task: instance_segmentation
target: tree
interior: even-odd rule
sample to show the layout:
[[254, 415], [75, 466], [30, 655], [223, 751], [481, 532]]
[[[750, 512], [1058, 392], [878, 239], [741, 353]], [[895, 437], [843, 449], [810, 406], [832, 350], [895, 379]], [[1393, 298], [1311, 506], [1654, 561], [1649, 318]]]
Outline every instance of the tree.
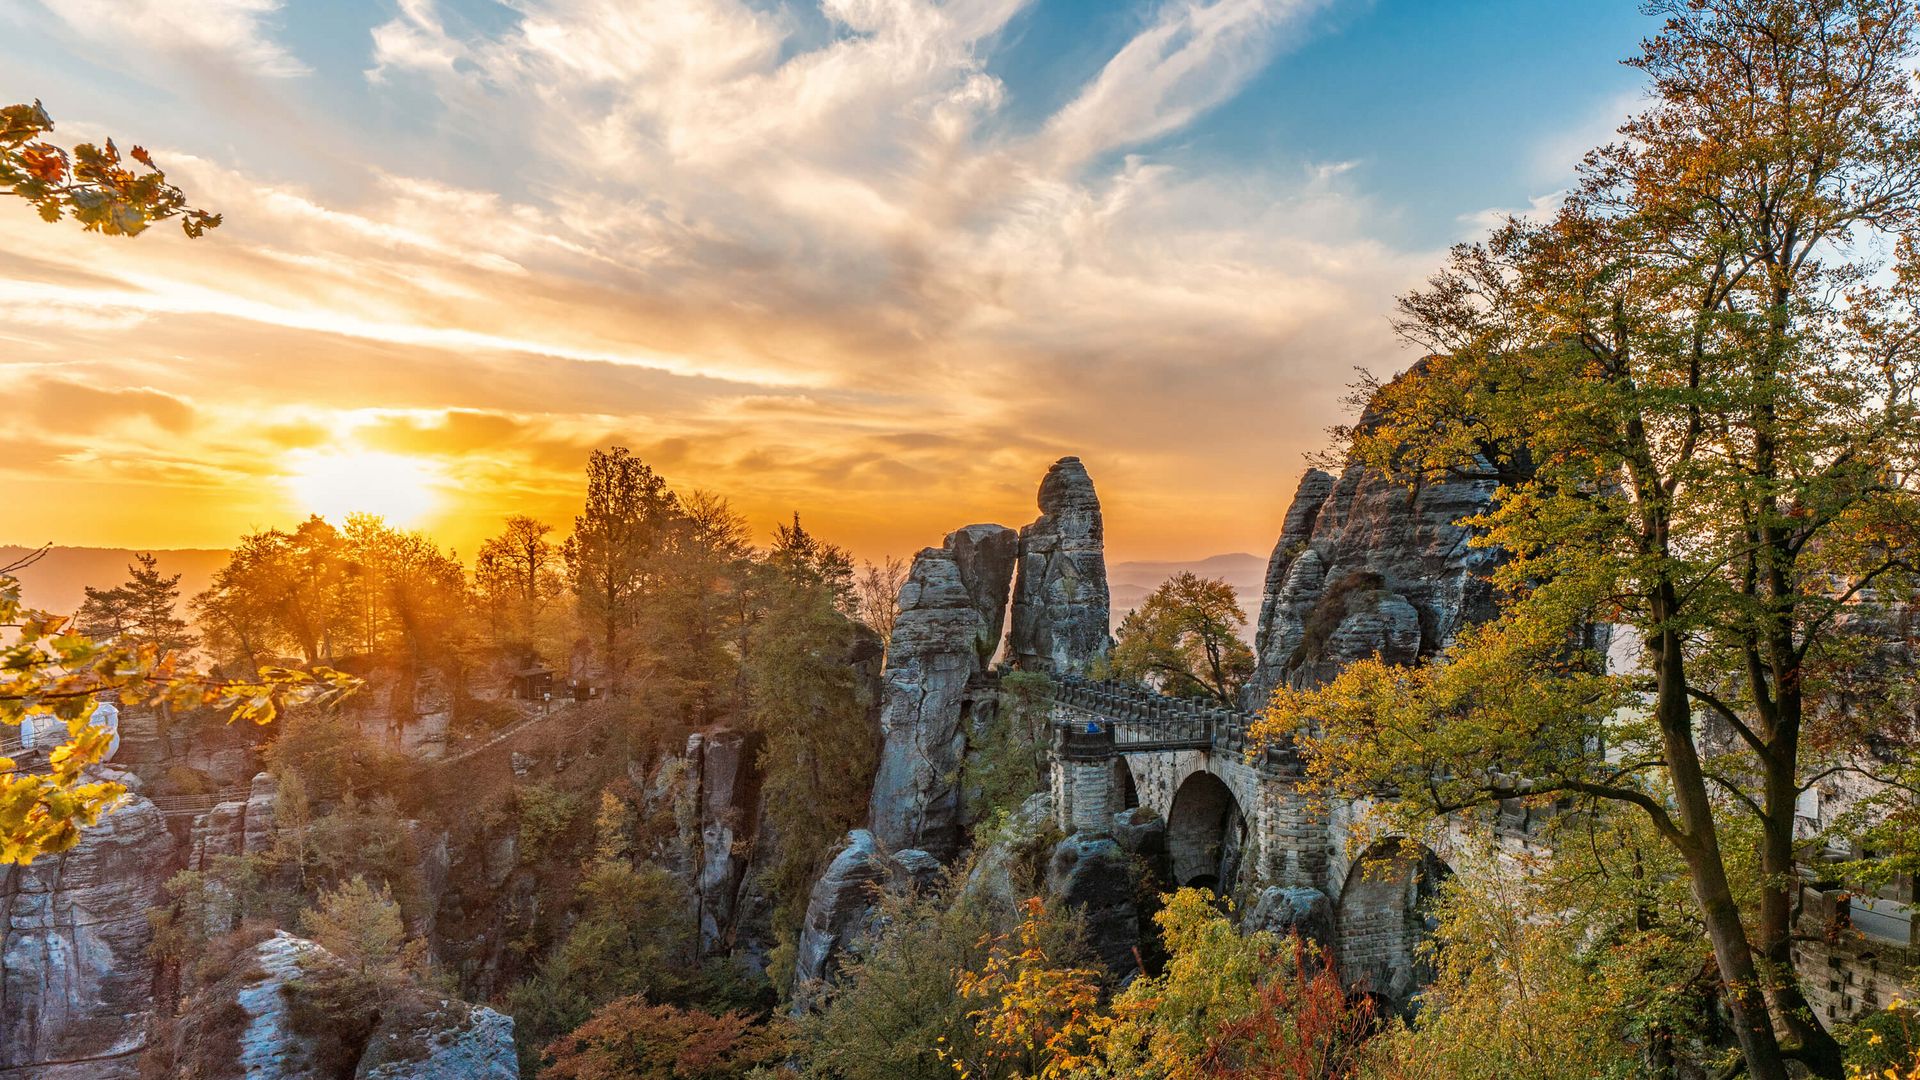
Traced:
[[176, 614], [181, 574], [163, 576], [156, 570], [157, 558], [150, 553], [136, 553], [136, 562], [129, 565], [129, 580], [121, 586], [105, 589], [85, 587], [85, 600], [76, 618], [79, 629], [90, 636], [135, 645], [150, 643], [161, 653], [189, 651], [197, 643], [186, 622]]
[[27, 199], [47, 222], [56, 222], [69, 212], [87, 231], [134, 237], [156, 221], [178, 217], [187, 237], [196, 238], [221, 224], [221, 216], [187, 206], [185, 193], [169, 183], [146, 150], [136, 145], [128, 155], [144, 169], [128, 169], [111, 138], [103, 147], [82, 143], [69, 152], [39, 138], [54, 128], [54, 122], [37, 100], [31, 105], [20, 104], [0, 108], [0, 190]]
[[1231, 707], [1255, 667], [1251, 648], [1238, 636], [1247, 621], [1231, 586], [1223, 580], [1204, 578], [1185, 570], [1168, 579], [1146, 598], [1141, 607], [1123, 617], [1111, 658], [1112, 673], [1119, 678], [1149, 682], [1174, 696], [1209, 698]]
[[795, 511], [791, 525], [776, 526], [774, 542], [766, 561], [797, 585], [823, 587], [837, 608], [850, 615], [857, 610], [852, 559], [845, 549], [816, 537], [802, 526], [799, 514]]
[[724, 497], [697, 489], [680, 500], [680, 513], [672, 519], [661, 547], [652, 559], [653, 594], [645, 629], [647, 646], [657, 662], [651, 687], [666, 698], [678, 700], [684, 722], [691, 728], [709, 725], [725, 710], [738, 708], [741, 657], [745, 647], [743, 638], [759, 614], [759, 599], [753, 586], [752, 546], [749, 525]]
[[419, 949], [409, 950], [400, 910], [385, 886], [376, 889], [357, 874], [336, 889], [323, 892], [316, 907], [302, 913], [303, 928], [309, 937], [353, 968], [361, 976], [403, 975], [409, 961], [418, 961]]
[[336, 641], [350, 641], [353, 612], [347, 598], [347, 550], [339, 529], [314, 515], [291, 532], [267, 530], [243, 536], [206, 591], [195, 597], [192, 606], [211, 650], [251, 669], [262, 657], [287, 648], [296, 649], [308, 665], [334, 658]]
[[693, 982], [695, 928], [686, 889], [665, 870], [650, 863], [636, 868], [625, 861], [603, 860], [590, 867], [579, 888], [581, 915], [555, 952], [543, 959], [533, 976], [512, 989], [508, 999], [524, 1044], [538, 1045], [585, 1024], [596, 1010], [617, 999], [636, 995], [658, 1001], [684, 1003]]
[[888, 556], [879, 564], [865, 561], [854, 584], [859, 618], [878, 634], [883, 642], [890, 644], [894, 626], [899, 614], [899, 593], [908, 576], [909, 564], [896, 557]]
[[970, 1015], [981, 1042], [979, 1060], [955, 1057], [950, 1061], [959, 1077], [1004, 1077], [1008, 1080], [1055, 1080], [1082, 1074], [1100, 1064], [1094, 1049], [1113, 1021], [1102, 1011], [1100, 971], [1065, 961], [1049, 938], [1047, 908], [1039, 898], [1023, 901], [1021, 923], [1010, 933], [991, 936], [986, 961], [981, 970], [961, 972], [957, 986], [961, 998], [985, 1002]]
[[541, 619], [550, 605], [564, 590], [559, 551], [546, 537], [551, 527], [527, 515], [514, 515], [507, 518], [502, 533], [484, 542], [477, 553], [474, 575], [474, 590], [487, 613], [495, 642], [532, 654]]
[[351, 514], [342, 533], [342, 597], [361, 648], [371, 656], [402, 657], [410, 673], [431, 662], [445, 662], [452, 659], [448, 645], [467, 609], [466, 574], [458, 559], [441, 551], [423, 532], [395, 530], [374, 514]]
[[579, 1028], [546, 1048], [550, 1062], [540, 1075], [558, 1080], [726, 1080], [758, 1073], [753, 1070], [776, 1067], [792, 1054], [796, 1046], [790, 1023], [781, 1017], [758, 1023], [738, 1011], [717, 1015], [665, 1005], [649, 1005], [644, 997], [632, 996], [610, 1002]]
[[[1278, 694], [1264, 730], [1274, 736], [1316, 716], [1323, 726], [1306, 734], [1315, 776], [1349, 794], [1392, 788], [1408, 821], [1501, 799], [1552, 794], [1637, 807], [1685, 865], [1749, 1074], [1779, 1080], [1793, 1058], [1824, 1078], [1840, 1076], [1840, 1048], [1806, 1003], [1793, 962], [1795, 800], [1828, 770], [1848, 768], [1859, 743], [1821, 747], [1813, 737], [1852, 650], [1847, 624], [1912, 595], [1920, 516], [1913, 478], [1920, 474], [1920, 333], [1920, 103], [1911, 74], [1916, 12], [1898, 0], [1663, 0], [1648, 7], [1667, 22], [1632, 63], [1649, 75], [1654, 101], [1584, 162], [1580, 185], [1550, 222], [1509, 222], [1484, 243], [1461, 248], [1428, 288], [1401, 300], [1400, 332], [1430, 356], [1391, 385], [1361, 387], [1372, 407], [1346, 440], [1354, 458], [1418, 481], [1446, 475], [1482, 476], [1500, 484], [1495, 507], [1475, 523], [1504, 553], [1499, 618], [1459, 637], [1441, 665], [1411, 670], [1358, 662], [1321, 692]], [[1640, 672], [1605, 674], [1592, 626], [1613, 623], [1640, 647]]]
[[649, 563], [679, 509], [677, 500], [662, 478], [622, 446], [606, 451], [594, 450], [589, 457], [587, 502], [562, 550], [569, 580], [584, 621], [598, 629], [609, 674], [617, 686], [632, 657], [630, 647], [633, 628], [647, 590]]
[[1365, 1000], [1351, 1001], [1332, 962], [1296, 938], [1283, 939], [1266, 932], [1242, 933], [1218, 908], [1216, 898], [1207, 890], [1181, 889], [1154, 916], [1170, 958], [1162, 973], [1137, 978], [1112, 1000], [1113, 1021], [1096, 1040], [1101, 1075], [1149, 1080], [1202, 1080], [1206, 1078], [1262, 1078], [1266, 1080], [1343, 1080], [1354, 1075], [1375, 1017]]
[[778, 922], [797, 922], [798, 911], [786, 910], [805, 903], [807, 889], [823, 854], [865, 815], [879, 751], [870, 712], [872, 692], [858, 665], [864, 638], [870, 646], [870, 632], [844, 614], [851, 563], [842, 550], [807, 534], [796, 520], [791, 530], [782, 526], [759, 574], [760, 613], [748, 636], [743, 671], [747, 694], [746, 723], [763, 738], [758, 756], [772, 831], [781, 837], [777, 861], [767, 869], [780, 908]]

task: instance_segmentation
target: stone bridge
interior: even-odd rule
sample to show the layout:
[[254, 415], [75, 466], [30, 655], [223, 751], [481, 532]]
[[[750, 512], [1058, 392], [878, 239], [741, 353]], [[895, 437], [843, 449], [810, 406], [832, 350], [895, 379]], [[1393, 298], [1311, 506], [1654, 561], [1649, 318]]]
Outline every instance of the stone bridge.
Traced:
[[[1203, 887], [1284, 912], [1280, 922], [1305, 926], [1318, 922], [1348, 979], [1404, 1011], [1427, 980], [1417, 948], [1431, 931], [1425, 905], [1450, 869], [1435, 848], [1448, 849], [1456, 831], [1453, 823], [1437, 823], [1432, 836], [1379, 838], [1355, 852], [1355, 826], [1369, 809], [1363, 803], [1310, 795], [1303, 784], [1303, 762], [1293, 746], [1274, 744], [1255, 750], [1247, 734], [1257, 717], [1247, 712], [1166, 696], [1124, 684], [1065, 677], [1055, 683], [1052, 705], [1051, 785], [1057, 822], [1065, 832], [1097, 836], [1112, 833], [1116, 815], [1140, 806], [1165, 820], [1170, 875], [1175, 885]], [[1504, 811], [1499, 832], [1502, 846], [1530, 846], [1523, 809]]]

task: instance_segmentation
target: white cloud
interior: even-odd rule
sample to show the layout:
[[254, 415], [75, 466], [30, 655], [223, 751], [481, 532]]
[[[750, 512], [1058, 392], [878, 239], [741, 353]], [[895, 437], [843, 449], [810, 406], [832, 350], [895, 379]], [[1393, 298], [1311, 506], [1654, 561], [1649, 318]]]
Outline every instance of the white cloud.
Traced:
[[214, 57], [251, 72], [274, 77], [303, 75], [309, 69], [271, 36], [269, 23], [282, 7], [282, 0], [196, 0], [188, 4], [177, 0], [42, 0], [44, 6], [74, 31], [90, 39], [116, 46], [134, 45], [145, 51], [188, 57]]
[[[1266, 528], [1235, 504], [1249, 492], [1289, 488], [1301, 452], [1320, 445], [1352, 366], [1388, 367], [1400, 361], [1384, 313], [1399, 290], [1415, 283], [1432, 256], [1404, 253], [1371, 239], [1383, 212], [1353, 191], [1354, 161], [1274, 171], [1188, 168], [1179, 149], [1152, 146], [1240, 92], [1328, 0], [1168, 0], [1062, 106], [1037, 120], [1018, 119], [990, 60], [1029, 0], [823, 0], [815, 18], [733, 0], [517, 0], [515, 20], [482, 33], [431, 0], [402, 0], [393, 18], [370, 30], [368, 91], [410, 114], [426, 107], [453, 147], [433, 177], [395, 165], [371, 146], [375, 166], [338, 190], [319, 191], [155, 147], [197, 203], [227, 212], [228, 225], [184, 253], [180, 240], [124, 246], [106, 268], [78, 234], [46, 240], [46, 259], [66, 274], [0, 285], [0, 306], [88, 304], [116, 317], [144, 318], [142, 364], [185, 353], [206, 373], [192, 385], [234, 384], [251, 363], [276, 393], [325, 396], [314, 408], [459, 406], [544, 411], [585, 440], [624, 426], [660, 446], [689, 444], [672, 474], [687, 483], [839, 504], [844, 514], [909, 496], [877, 461], [911, 466], [921, 477], [910, 496], [927, 513], [953, 514], [968, 492], [1002, 491], [1015, 473], [1053, 453], [1083, 452], [1135, 507], [1167, 509], [1163, 532], [1238, 521], [1231, 545], [1259, 547]], [[338, 378], [213, 353], [320, 356], [350, 368]], [[926, 439], [908, 459], [867, 442], [903, 433]], [[1023, 472], [1013, 502], [1026, 513], [1032, 490]], [[0, 221], [0, 251], [26, 227]]]

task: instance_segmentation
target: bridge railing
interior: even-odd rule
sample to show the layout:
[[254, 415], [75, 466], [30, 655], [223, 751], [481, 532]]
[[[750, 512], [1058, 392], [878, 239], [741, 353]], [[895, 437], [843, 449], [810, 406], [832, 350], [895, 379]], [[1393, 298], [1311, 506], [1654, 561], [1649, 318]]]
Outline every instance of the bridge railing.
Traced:
[[[1153, 752], [1188, 749], [1245, 753], [1253, 744], [1248, 734], [1258, 716], [1192, 699], [1171, 697], [1136, 685], [1068, 676], [1055, 681], [1054, 704], [1083, 718], [1088, 725], [1111, 729], [1112, 752]], [[1270, 764], [1284, 766], [1296, 758], [1291, 745], [1274, 744], [1264, 755]]]

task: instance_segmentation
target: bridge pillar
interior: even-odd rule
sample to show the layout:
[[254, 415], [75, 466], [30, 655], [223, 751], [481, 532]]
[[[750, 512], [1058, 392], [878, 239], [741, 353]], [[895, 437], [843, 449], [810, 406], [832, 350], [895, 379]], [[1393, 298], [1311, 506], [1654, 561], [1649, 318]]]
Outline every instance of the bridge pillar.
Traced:
[[1082, 833], [1093, 837], [1111, 834], [1114, 815], [1118, 812], [1120, 795], [1115, 789], [1113, 763], [1116, 757], [1112, 723], [1092, 720], [1064, 711], [1055, 714], [1053, 749], [1051, 757], [1051, 784], [1057, 823], [1067, 834]]

